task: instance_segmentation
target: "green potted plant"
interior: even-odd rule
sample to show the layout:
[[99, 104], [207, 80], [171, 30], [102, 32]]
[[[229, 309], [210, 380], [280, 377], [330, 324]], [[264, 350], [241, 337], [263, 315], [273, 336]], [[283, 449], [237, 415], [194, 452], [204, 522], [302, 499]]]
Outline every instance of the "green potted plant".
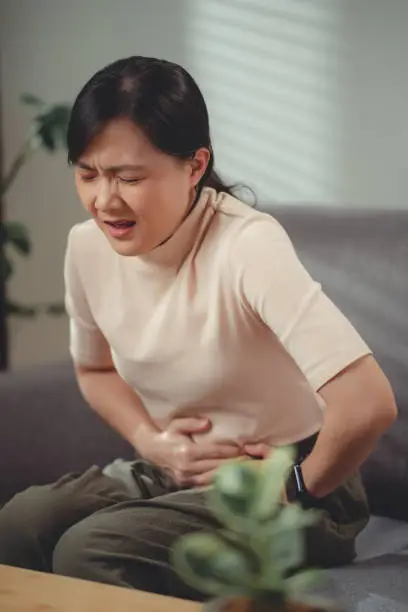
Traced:
[[8, 282], [13, 274], [14, 264], [16, 254], [26, 257], [30, 255], [32, 248], [32, 244], [28, 228], [22, 223], [9, 218], [5, 210], [5, 198], [22, 168], [38, 150], [42, 149], [52, 153], [65, 147], [65, 139], [70, 113], [70, 106], [65, 104], [57, 104], [47, 105], [40, 99], [30, 94], [24, 94], [20, 100], [34, 109], [34, 114], [25, 138], [20, 149], [12, 161], [10, 167], [4, 175], [0, 175], [0, 370], [5, 370], [8, 365], [8, 345], [7, 320], [8, 316], [33, 317], [41, 312], [53, 315], [63, 314], [65, 310], [63, 302], [40, 304], [22, 304], [9, 299], [6, 291]]
[[282, 503], [281, 495], [294, 456], [291, 447], [277, 448], [270, 458], [262, 462], [254, 461], [231, 462], [220, 468], [215, 477], [214, 484], [208, 491], [208, 505], [220, 524], [219, 529], [209, 533], [198, 532], [184, 536], [177, 541], [173, 551], [174, 567], [184, 581], [199, 591], [218, 600], [217, 607], [224, 612], [326, 612], [333, 609], [328, 603], [311, 595], [311, 589], [322, 577], [322, 571], [315, 569], [300, 569], [304, 560], [304, 530], [317, 519], [316, 511], [305, 510], [298, 505]]
[[[65, 104], [56, 104], [48, 105], [40, 99], [30, 94], [25, 94], [20, 97], [22, 102], [32, 107], [35, 111], [26, 136], [19, 151], [15, 156], [8, 170], [0, 182], [0, 201], [4, 204], [4, 199], [22, 168], [38, 150], [42, 149], [52, 153], [66, 147], [66, 134], [70, 113], [70, 106]], [[8, 218], [3, 209], [0, 236], [0, 281], [5, 284], [9, 281], [13, 271], [13, 263], [15, 254], [29, 256], [33, 248], [28, 228], [23, 224]], [[51, 304], [22, 304], [6, 299], [5, 310], [6, 315], [12, 315], [28, 317], [44, 312], [56, 315], [64, 312], [63, 304], [59, 303]]]

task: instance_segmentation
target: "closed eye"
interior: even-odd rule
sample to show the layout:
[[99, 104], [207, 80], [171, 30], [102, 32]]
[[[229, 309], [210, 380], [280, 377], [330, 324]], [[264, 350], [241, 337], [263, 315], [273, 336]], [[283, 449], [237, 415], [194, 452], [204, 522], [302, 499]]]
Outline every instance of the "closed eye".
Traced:
[[121, 182], [129, 184], [135, 184], [141, 181], [143, 179], [138, 178], [132, 179], [126, 179], [121, 177], [117, 177]]
[[97, 179], [97, 175], [88, 175], [80, 174], [80, 177], [82, 181], [87, 182], [93, 181], [96, 177]]

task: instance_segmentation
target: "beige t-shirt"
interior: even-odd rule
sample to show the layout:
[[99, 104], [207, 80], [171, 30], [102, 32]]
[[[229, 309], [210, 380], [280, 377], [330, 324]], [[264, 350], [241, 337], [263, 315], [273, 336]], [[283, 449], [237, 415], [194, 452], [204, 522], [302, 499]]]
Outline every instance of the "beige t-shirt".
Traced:
[[298, 260], [290, 240], [281, 225], [270, 216], [259, 212], [232, 197], [206, 188], [196, 206], [169, 241], [147, 255], [131, 257], [120, 256], [112, 248], [93, 220], [75, 226], [70, 233], [65, 263], [66, 302], [70, 317], [71, 353], [75, 361], [85, 365], [103, 366], [113, 362], [118, 372], [135, 391], [154, 420], [162, 427], [175, 416], [202, 415], [211, 418], [212, 428], [207, 435], [217, 440], [232, 440], [238, 443], [264, 441], [273, 445], [291, 443], [315, 433], [323, 423], [323, 407], [317, 391], [328, 381], [352, 362], [371, 352], [349, 322], [325, 295]]

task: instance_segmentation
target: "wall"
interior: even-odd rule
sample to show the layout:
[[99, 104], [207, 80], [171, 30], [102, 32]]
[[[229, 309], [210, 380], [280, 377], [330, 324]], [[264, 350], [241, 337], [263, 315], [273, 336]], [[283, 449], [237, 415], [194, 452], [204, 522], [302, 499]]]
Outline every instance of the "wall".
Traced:
[[[4, 155], [6, 167], [23, 138], [30, 113], [17, 103], [21, 92], [29, 91], [49, 101], [71, 101], [84, 83], [95, 71], [116, 58], [134, 54], [159, 55], [180, 63], [185, 58], [184, 37], [185, 25], [183, 17], [187, 0], [146, 0], [140, 3], [133, 0], [118, 0], [114, 3], [108, 0], [1, 0], [0, 5], [1, 74], [2, 79]], [[53, 157], [39, 153], [23, 171], [10, 194], [7, 204], [9, 216], [24, 221], [31, 229], [35, 249], [32, 258], [20, 264], [11, 284], [12, 297], [24, 301], [43, 302], [60, 299], [63, 294], [62, 269], [67, 232], [73, 224], [84, 217], [73, 189], [71, 173], [67, 167], [63, 154]], [[11, 360], [14, 367], [66, 358], [68, 341], [66, 318], [54, 319], [44, 316], [32, 321], [13, 321], [11, 328]]]
[[[260, 201], [317, 202], [328, 204], [405, 207], [408, 190], [407, 120], [408, 96], [405, 62], [408, 55], [408, 4], [407, 0], [197, 0], [19, 0], [0, 1], [1, 80], [5, 163], [9, 162], [23, 136], [29, 115], [17, 102], [21, 91], [31, 91], [51, 101], [71, 100], [88, 77], [101, 66], [118, 57], [137, 53], [160, 56], [183, 63], [194, 75], [205, 92], [212, 121], [217, 165], [229, 181], [241, 181], [254, 187]], [[83, 217], [63, 156], [38, 155], [24, 171], [7, 201], [10, 214], [30, 225], [36, 250], [32, 258], [20, 266], [11, 286], [12, 296], [24, 300], [43, 301], [61, 298], [63, 290], [61, 273], [66, 236], [69, 227]], [[12, 325], [12, 362], [17, 366], [63, 358], [67, 355], [66, 319], [56, 320], [45, 318]]]
[[408, 208], [408, 123], [407, 119], [408, 97], [407, 59], [408, 55], [408, 0], [345, 0], [344, 21], [343, 25], [346, 71], [343, 86], [344, 113], [343, 158], [341, 179], [343, 199], [353, 203], [367, 205]]
[[[192, 49], [190, 60], [206, 94], [212, 115], [218, 162], [232, 181], [240, 180], [254, 188], [260, 200], [332, 200], [338, 189], [338, 174], [341, 163], [341, 152], [338, 142], [341, 122], [340, 95], [342, 12], [339, 3], [268, 0], [209, 0], [189, 3], [187, 43]], [[200, 45], [194, 45], [194, 40], [200, 40]]]
[[207, 0], [190, 2], [187, 19], [186, 44], [189, 50], [188, 60], [205, 92], [212, 114], [218, 162], [229, 178], [247, 183], [255, 188], [260, 200], [289, 202], [310, 201], [328, 204], [406, 207], [408, 190], [408, 124], [406, 117], [408, 106], [408, 80], [406, 76], [406, 59], [408, 55], [408, 0], [263, 0]]

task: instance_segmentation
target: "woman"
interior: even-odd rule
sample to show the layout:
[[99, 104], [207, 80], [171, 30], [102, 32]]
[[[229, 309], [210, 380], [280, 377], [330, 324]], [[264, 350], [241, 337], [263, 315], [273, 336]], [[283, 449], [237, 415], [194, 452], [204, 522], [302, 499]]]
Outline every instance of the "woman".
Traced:
[[284, 230], [273, 218], [256, 211], [235, 199], [215, 174], [206, 105], [191, 75], [175, 64], [148, 58], [133, 57], [116, 62], [91, 77], [74, 104], [68, 132], [69, 160], [74, 167], [77, 192], [91, 219], [74, 227], [69, 236], [65, 270], [67, 305], [71, 326], [71, 350], [80, 387], [89, 405], [133, 446], [141, 458], [126, 472], [127, 464], [115, 464], [102, 471], [95, 466], [82, 475], [68, 475], [53, 485], [33, 488], [15, 497], [0, 513], [0, 562], [128, 587], [149, 590], [182, 597], [200, 597], [175, 576], [169, 563], [169, 550], [179, 535], [215, 525], [203, 502], [203, 491], [222, 462], [244, 457], [265, 457], [276, 445], [297, 444], [297, 464], [282, 496], [283, 504], [296, 500], [323, 510], [321, 523], [308, 533], [307, 562], [329, 566], [353, 560], [355, 539], [368, 520], [367, 502], [356, 472], [383, 432], [395, 419], [396, 409], [390, 385], [363, 340], [302, 267]]

